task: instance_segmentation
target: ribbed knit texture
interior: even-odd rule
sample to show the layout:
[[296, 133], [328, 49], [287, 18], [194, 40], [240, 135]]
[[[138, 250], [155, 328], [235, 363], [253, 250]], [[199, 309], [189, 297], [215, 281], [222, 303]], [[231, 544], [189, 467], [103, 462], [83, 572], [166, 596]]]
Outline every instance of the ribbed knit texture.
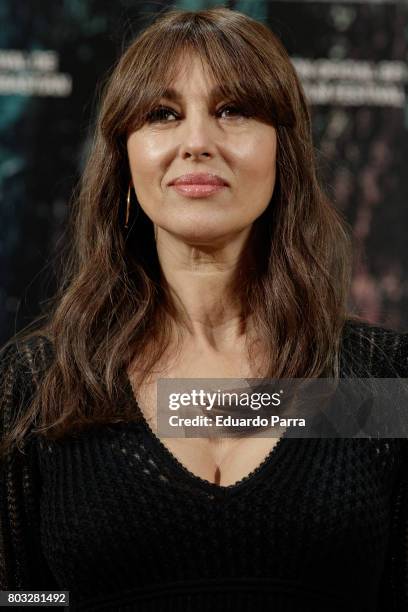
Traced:
[[[221, 487], [194, 475], [176, 459], [143, 420], [139, 423], [125, 423], [96, 427], [55, 443], [35, 438], [28, 446], [26, 457], [16, 453], [2, 465], [0, 514], [3, 539], [3, 568], [0, 584], [1, 589], [69, 589], [72, 610], [112, 610], [147, 612], [272, 611], [277, 612], [408, 611], [408, 442], [404, 439], [281, 439], [257, 469], [234, 485]], [[344, 332], [341, 376], [408, 377], [408, 335], [351, 322]], [[7, 426], [11, 409], [31, 394], [25, 390], [30, 368], [15, 368], [12, 348], [3, 358], [2, 373], [10, 382], [10, 391], [2, 401], [3, 428]], [[35, 348], [24, 346], [29, 366]], [[136, 406], [128, 380], [124, 393]]]

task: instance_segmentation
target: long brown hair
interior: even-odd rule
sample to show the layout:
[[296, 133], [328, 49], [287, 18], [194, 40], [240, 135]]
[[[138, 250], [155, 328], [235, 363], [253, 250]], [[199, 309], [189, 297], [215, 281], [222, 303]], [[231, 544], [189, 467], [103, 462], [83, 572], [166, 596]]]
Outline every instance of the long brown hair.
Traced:
[[255, 265], [249, 274], [243, 267], [235, 290], [245, 313], [251, 313], [255, 327], [267, 348], [269, 369], [265, 377], [297, 377], [338, 376], [340, 336], [345, 322], [351, 270], [349, 231], [319, 185], [314, 157], [310, 115], [301, 84], [285, 49], [268, 27], [237, 11], [221, 7], [199, 11], [170, 10], [159, 17], [134, 40], [119, 59], [105, 85], [93, 143], [73, 205], [71, 221], [72, 245], [62, 274], [60, 287], [45, 321], [23, 338], [42, 335], [51, 341], [54, 356], [27, 411], [17, 420], [9, 439], [19, 442], [33, 423], [45, 437], [56, 438], [90, 424], [137, 419], [133, 405], [124, 403], [122, 393], [125, 367], [143, 353], [146, 376], [169, 345], [171, 331], [180, 321], [170, 292], [160, 275], [152, 223], [134, 201], [129, 230], [124, 229], [124, 209], [130, 175], [126, 149], [127, 135], [144, 124], [145, 118], [173, 78], [178, 60], [185, 53], [197, 52], [226, 96], [244, 106], [249, 114], [274, 126], [277, 133], [276, 189], [266, 210], [253, 224], [250, 246]]

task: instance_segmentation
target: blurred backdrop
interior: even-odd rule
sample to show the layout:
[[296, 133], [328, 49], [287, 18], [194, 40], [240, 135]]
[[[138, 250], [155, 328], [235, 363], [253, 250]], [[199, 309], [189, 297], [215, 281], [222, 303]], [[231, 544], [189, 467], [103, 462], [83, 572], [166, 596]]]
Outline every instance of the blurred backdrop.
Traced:
[[334, 204], [344, 215], [352, 227], [355, 245], [355, 262], [350, 306], [367, 319], [399, 329], [408, 329], [408, 270], [405, 264], [408, 254], [407, 230], [408, 222], [408, 117], [407, 90], [408, 8], [406, 1], [365, 0], [358, 2], [271, 0], [240, 0], [227, 2], [200, 0], [138, 2], [134, 0], [0, 0], [1, 29], [0, 34], [0, 344], [25, 325], [46, 308], [46, 301], [55, 291], [55, 261], [68, 215], [70, 197], [82, 170], [89, 144], [100, 85], [108, 70], [128, 42], [159, 13], [171, 7], [193, 10], [222, 5], [238, 10], [266, 23], [283, 40], [303, 83], [312, 111], [315, 146], [321, 180]]

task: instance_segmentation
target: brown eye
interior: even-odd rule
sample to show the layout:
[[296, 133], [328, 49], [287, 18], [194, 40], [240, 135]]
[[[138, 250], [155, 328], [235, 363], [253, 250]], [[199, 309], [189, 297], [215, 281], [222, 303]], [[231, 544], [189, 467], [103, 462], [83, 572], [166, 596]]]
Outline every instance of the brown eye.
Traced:
[[173, 115], [174, 116], [176, 115], [175, 111], [167, 107], [163, 106], [158, 106], [148, 113], [147, 117], [147, 121], [151, 123], [158, 122], [166, 122], [166, 118], [168, 114], [169, 113]]
[[232, 111], [234, 115], [249, 116], [248, 114], [244, 112], [244, 110], [237, 106], [232, 104], [227, 104], [222, 107], [222, 108], [218, 110], [218, 114], [220, 114], [227, 110], [229, 111], [233, 110]]
[[[149, 112], [147, 116], [147, 120], [149, 123], [162, 122], [168, 122], [166, 118], [170, 115], [174, 116], [177, 120], [177, 113], [169, 107], [163, 106], [157, 106]], [[247, 117], [249, 116], [244, 110], [237, 106], [233, 104], [227, 104], [217, 111], [218, 116], [226, 111], [231, 112], [235, 115]]]

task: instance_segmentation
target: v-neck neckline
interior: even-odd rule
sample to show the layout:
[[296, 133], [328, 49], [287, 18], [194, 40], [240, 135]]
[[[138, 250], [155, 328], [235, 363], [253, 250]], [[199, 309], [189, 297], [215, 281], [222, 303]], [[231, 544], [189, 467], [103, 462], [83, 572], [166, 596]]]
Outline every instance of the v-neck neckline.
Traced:
[[256, 482], [260, 476], [266, 472], [268, 468], [274, 461], [283, 445], [283, 442], [287, 440], [285, 433], [279, 438], [274, 446], [254, 469], [235, 482], [228, 485], [223, 485], [212, 482], [192, 472], [182, 461], [178, 459], [153, 430], [147, 420], [136, 399], [132, 385], [126, 370], [124, 371], [125, 385], [125, 394], [139, 416], [139, 420], [133, 422], [138, 425], [141, 425], [147, 435], [153, 449], [164, 457], [169, 465], [176, 469], [178, 473], [191, 483], [198, 485], [209, 493], [221, 495], [230, 493], [240, 490], [246, 486]]

